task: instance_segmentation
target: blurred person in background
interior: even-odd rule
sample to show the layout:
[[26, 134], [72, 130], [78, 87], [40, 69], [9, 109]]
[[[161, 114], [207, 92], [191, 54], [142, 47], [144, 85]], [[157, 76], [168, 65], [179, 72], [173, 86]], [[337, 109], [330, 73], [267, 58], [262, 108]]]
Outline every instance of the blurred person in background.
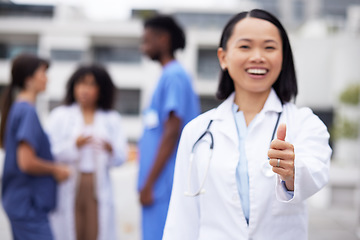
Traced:
[[117, 240], [116, 233], [115, 211], [113, 200], [112, 188], [109, 170], [113, 167], [124, 163], [127, 157], [127, 142], [120, 114], [112, 109], [115, 95], [115, 88], [109, 73], [101, 66], [95, 65], [80, 66], [68, 80], [64, 105], [56, 108], [51, 112], [47, 126], [54, 155], [56, 161], [70, 167], [74, 173], [71, 178], [59, 186], [58, 195], [58, 204], [56, 210], [51, 216], [51, 222], [56, 240], [97, 240]]
[[218, 99], [225, 100], [220, 106], [201, 115], [186, 126], [182, 134], [177, 156], [172, 195], [163, 239], [172, 240], [264, 239], [287, 240], [291, 239], [304, 240], [308, 238], [308, 221], [306, 200], [327, 184], [331, 150], [329, 143], [329, 134], [325, 125], [309, 108], [298, 108], [290, 101], [297, 96], [297, 83], [292, 53], [287, 33], [279, 21], [268, 12], [256, 9], [249, 12], [243, 12], [232, 17], [224, 28], [218, 50], [218, 57], [222, 70], [217, 95]]
[[199, 114], [199, 100], [192, 87], [192, 80], [174, 56], [176, 50], [185, 48], [185, 36], [183, 31], [177, 23], [169, 16], [156, 16], [144, 22], [144, 27], [143, 40], [141, 48], [144, 54], [153, 60], [159, 62], [162, 67], [162, 74], [159, 80], [151, 101], [148, 107], [144, 112], [144, 130], [143, 135], [139, 142], [140, 162], [140, 166], [138, 184], [138, 189], [140, 192], [140, 200], [142, 207], [142, 236], [144, 240], [148, 240], [152, 239], [157, 240], [162, 239], [163, 230], [166, 218], [171, 191], [176, 152], [180, 134], [185, 124], [195, 117]]
[[54, 164], [53, 157], [50, 146], [49, 140], [40, 123], [35, 107], [37, 95], [46, 89], [47, 78], [46, 73], [49, 66], [49, 62], [36, 56], [27, 54], [21, 54], [14, 59], [12, 63], [11, 76], [11, 81], [4, 96], [4, 100], [1, 111], [1, 135], [0, 142], [5, 151], [5, 159], [2, 178], [2, 203], [11, 225], [13, 238], [17, 240], [50, 240], [54, 238], [49, 224], [48, 215], [55, 207], [56, 203], [56, 181], [60, 182], [66, 180], [70, 173], [69, 169], [65, 166]]

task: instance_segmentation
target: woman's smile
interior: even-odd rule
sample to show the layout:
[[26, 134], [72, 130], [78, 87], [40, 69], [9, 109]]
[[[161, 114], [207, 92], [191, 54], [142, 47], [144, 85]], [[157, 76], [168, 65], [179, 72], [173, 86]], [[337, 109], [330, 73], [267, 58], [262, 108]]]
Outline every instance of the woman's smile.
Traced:
[[269, 71], [269, 70], [265, 68], [261, 68], [251, 67], [252, 68], [247, 68], [245, 71], [248, 73], [249, 77], [256, 79], [261, 79], [265, 77]]

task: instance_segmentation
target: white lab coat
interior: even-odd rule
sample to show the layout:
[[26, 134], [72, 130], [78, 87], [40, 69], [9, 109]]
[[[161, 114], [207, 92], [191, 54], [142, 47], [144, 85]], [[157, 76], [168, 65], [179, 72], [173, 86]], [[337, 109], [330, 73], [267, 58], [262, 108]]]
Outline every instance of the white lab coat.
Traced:
[[[264, 107], [249, 126], [245, 144], [246, 154], [248, 162], [250, 213], [249, 226], [246, 222], [239, 197], [235, 173], [239, 158], [238, 136], [232, 110], [234, 98], [234, 93], [217, 108], [201, 115], [188, 124], [183, 130], [177, 155], [173, 189], [163, 239], [168, 240], [223, 240], [241, 240], [245, 239], [262, 240], [268, 239], [285, 240], [293, 239], [300, 240], [307, 239], [308, 219], [305, 200], [318, 191], [327, 183], [331, 149], [328, 144], [329, 136], [326, 127], [316, 115], [308, 108], [298, 109], [292, 102], [282, 105], [273, 88]], [[294, 145], [295, 151], [295, 187], [293, 199], [288, 196], [277, 174], [267, 178], [262, 171], [262, 166], [267, 157], [271, 137], [280, 110], [282, 113], [279, 123], [286, 123], [287, 127], [286, 140]], [[205, 130], [211, 118], [213, 122], [210, 129], [214, 137], [214, 149], [209, 171], [204, 187], [205, 193], [195, 197], [184, 196], [187, 187], [189, 156], [194, 143]], [[192, 185], [196, 185], [192, 192], [198, 187], [208, 162], [209, 144], [203, 140], [197, 147], [194, 165], [195, 171], [191, 175]]]
[[[79, 161], [79, 151], [76, 145], [76, 140], [84, 128], [84, 123], [82, 114], [78, 105], [74, 104], [70, 106], [61, 106], [53, 110], [50, 115], [47, 127], [54, 157], [57, 162], [66, 164], [72, 169], [72, 174], [70, 178], [58, 186], [57, 206], [54, 212], [50, 216], [50, 220], [53, 232], [56, 240], [75, 240], [75, 200], [79, 170], [78, 167]], [[113, 146], [113, 154], [111, 155], [104, 150], [96, 150], [95, 165], [96, 192], [98, 203], [99, 229], [98, 240], [116, 240], [115, 215], [112, 192], [112, 187], [109, 174], [110, 167], [120, 165], [125, 161], [127, 154], [127, 146], [120, 115], [114, 111], [108, 111], [96, 110], [93, 126], [94, 135], [99, 138], [106, 140]]]

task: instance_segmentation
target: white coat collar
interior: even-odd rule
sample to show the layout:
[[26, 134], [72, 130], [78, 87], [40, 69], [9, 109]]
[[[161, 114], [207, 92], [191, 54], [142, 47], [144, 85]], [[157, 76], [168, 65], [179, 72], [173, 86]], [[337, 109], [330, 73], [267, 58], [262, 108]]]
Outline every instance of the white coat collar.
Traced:
[[[76, 102], [72, 103], [69, 107], [71, 107], [73, 110], [79, 112], [77, 113], [81, 113], [80, 105], [77, 103]], [[105, 112], [105, 111], [99, 108], [97, 108], [95, 112], [95, 114], [99, 114], [99, 113], [101, 114]]]
[[[213, 116], [211, 120], [220, 120], [218, 129], [230, 138], [234, 142], [238, 142], [237, 130], [234, 119], [232, 109], [234, 101], [235, 96], [235, 92], [233, 92], [222, 104], [217, 107]], [[271, 89], [270, 93], [265, 103], [263, 108], [260, 113], [271, 112], [269, 111], [278, 112], [282, 112], [283, 107], [281, 102], [276, 93], [274, 89]]]
[[235, 93], [232, 93], [224, 102], [215, 109], [215, 112], [213, 116], [212, 115], [212, 120], [216, 121], [218, 130], [230, 138], [232, 142], [236, 143], [237, 146], [238, 144], [238, 140], [237, 131], [235, 123], [233, 116], [232, 107], [234, 101]]
[[[78, 121], [81, 123], [79, 124], [84, 124], [83, 120], [84, 121], [81, 110], [80, 105], [75, 102], [73, 104], [69, 106], [73, 113], [72, 117]], [[99, 109], [96, 109], [94, 117], [94, 121], [93, 124], [96, 125], [99, 121], [101, 122], [103, 118], [104, 114], [104, 110], [97, 108]]]
[[[225, 101], [216, 108], [215, 113], [212, 119], [215, 120], [223, 120], [227, 118], [228, 118], [229, 114], [232, 114], [232, 108], [234, 101], [235, 96], [235, 92], [233, 92]], [[276, 93], [274, 89], [272, 88], [268, 97], [261, 112], [267, 112], [271, 111], [278, 112], [282, 112], [283, 107], [281, 102]]]
[[278, 113], [283, 111], [283, 105], [280, 99], [277, 95], [274, 89], [272, 88], [270, 93], [266, 101], [262, 110], [262, 111], [267, 112], [273, 111]]

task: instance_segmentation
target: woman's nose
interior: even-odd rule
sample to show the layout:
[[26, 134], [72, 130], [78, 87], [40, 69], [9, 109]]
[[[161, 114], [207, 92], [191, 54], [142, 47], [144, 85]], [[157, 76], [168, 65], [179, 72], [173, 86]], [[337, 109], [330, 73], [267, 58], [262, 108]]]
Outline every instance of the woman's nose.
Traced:
[[260, 62], [264, 62], [265, 60], [263, 53], [260, 49], [254, 49], [251, 54], [250, 61], [253, 62], [259, 63]]

